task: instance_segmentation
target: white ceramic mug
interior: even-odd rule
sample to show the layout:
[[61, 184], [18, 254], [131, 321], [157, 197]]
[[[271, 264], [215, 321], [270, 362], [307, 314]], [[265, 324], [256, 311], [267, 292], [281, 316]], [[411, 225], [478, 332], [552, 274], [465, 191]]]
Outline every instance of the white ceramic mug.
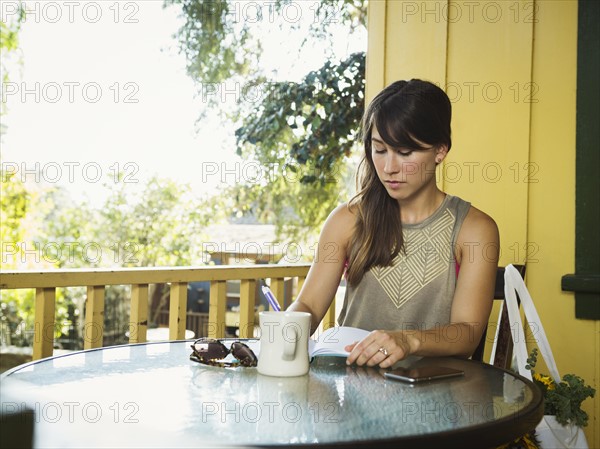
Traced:
[[260, 313], [259, 317], [261, 330], [260, 347], [257, 369], [260, 374], [283, 377], [300, 376], [306, 374], [309, 369], [308, 347], [311, 319], [311, 314], [304, 312], [280, 311], [281, 312], [267, 311]]

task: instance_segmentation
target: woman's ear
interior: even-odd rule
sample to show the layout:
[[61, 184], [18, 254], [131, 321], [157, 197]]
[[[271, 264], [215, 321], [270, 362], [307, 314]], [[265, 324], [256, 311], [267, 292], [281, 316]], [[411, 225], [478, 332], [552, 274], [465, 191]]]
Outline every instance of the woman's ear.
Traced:
[[448, 147], [445, 145], [440, 145], [436, 150], [435, 162], [436, 164], [440, 164], [445, 158], [448, 153]]

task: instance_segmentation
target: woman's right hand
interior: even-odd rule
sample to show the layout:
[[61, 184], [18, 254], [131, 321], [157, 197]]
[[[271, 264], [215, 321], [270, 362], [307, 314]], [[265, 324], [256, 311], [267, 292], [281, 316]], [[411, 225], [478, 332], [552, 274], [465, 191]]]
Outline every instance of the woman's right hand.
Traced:
[[350, 353], [347, 359], [347, 364], [352, 364], [372, 366], [378, 365], [382, 368], [388, 368], [397, 362], [404, 359], [418, 350], [419, 345], [419, 341], [412, 331], [410, 334], [400, 331], [387, 331], [375, 330], [362, 340], [347, 346], [344, 348]]

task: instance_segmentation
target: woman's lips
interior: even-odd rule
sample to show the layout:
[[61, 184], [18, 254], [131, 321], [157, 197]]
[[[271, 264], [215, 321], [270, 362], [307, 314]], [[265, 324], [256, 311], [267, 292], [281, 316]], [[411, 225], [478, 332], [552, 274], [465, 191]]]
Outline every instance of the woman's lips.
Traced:
[[385, 183], [388, 187], [392, 189], [396, 189], [400, 188], [403, 184], [406, 184], [406, 182], [394, 180], [386, 180]]

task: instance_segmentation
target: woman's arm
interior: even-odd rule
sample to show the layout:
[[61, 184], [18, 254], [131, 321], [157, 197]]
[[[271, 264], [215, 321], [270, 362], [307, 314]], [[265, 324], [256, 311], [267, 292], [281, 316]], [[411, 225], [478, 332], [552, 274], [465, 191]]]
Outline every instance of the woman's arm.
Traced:
[[351, 237], [354, 224], [354, 216], [348, 208], [347, 204], [343, 204], [335, 209], [327, 219], [321, 232], [314, 260], [301, 290], [296, 301], [286, 310], [310, 312], [312, 316], [311, 335], [316, 330], [328, 309], [336, 293], [345, 265], [348, 243]]
[[[350, 352], [348, 363], [366, 364], [372, 366], [379, 364], [382, 368], [386, 368], [412, 354], [419, 356], [470, 356], [477, 346], [487, 324], [492, 306], [499, 252], [499, 237], [497, 225], [490, 217], [472, 206], [458, 234], [456, 255], [460, 270], [452, 303], [450, 324], [433, 329], [419, 331], [415, 330], [405, 331], [374, 331], [358, 344], [347, 347]], [[387, 356], [379, 348], [385, 348]]]

